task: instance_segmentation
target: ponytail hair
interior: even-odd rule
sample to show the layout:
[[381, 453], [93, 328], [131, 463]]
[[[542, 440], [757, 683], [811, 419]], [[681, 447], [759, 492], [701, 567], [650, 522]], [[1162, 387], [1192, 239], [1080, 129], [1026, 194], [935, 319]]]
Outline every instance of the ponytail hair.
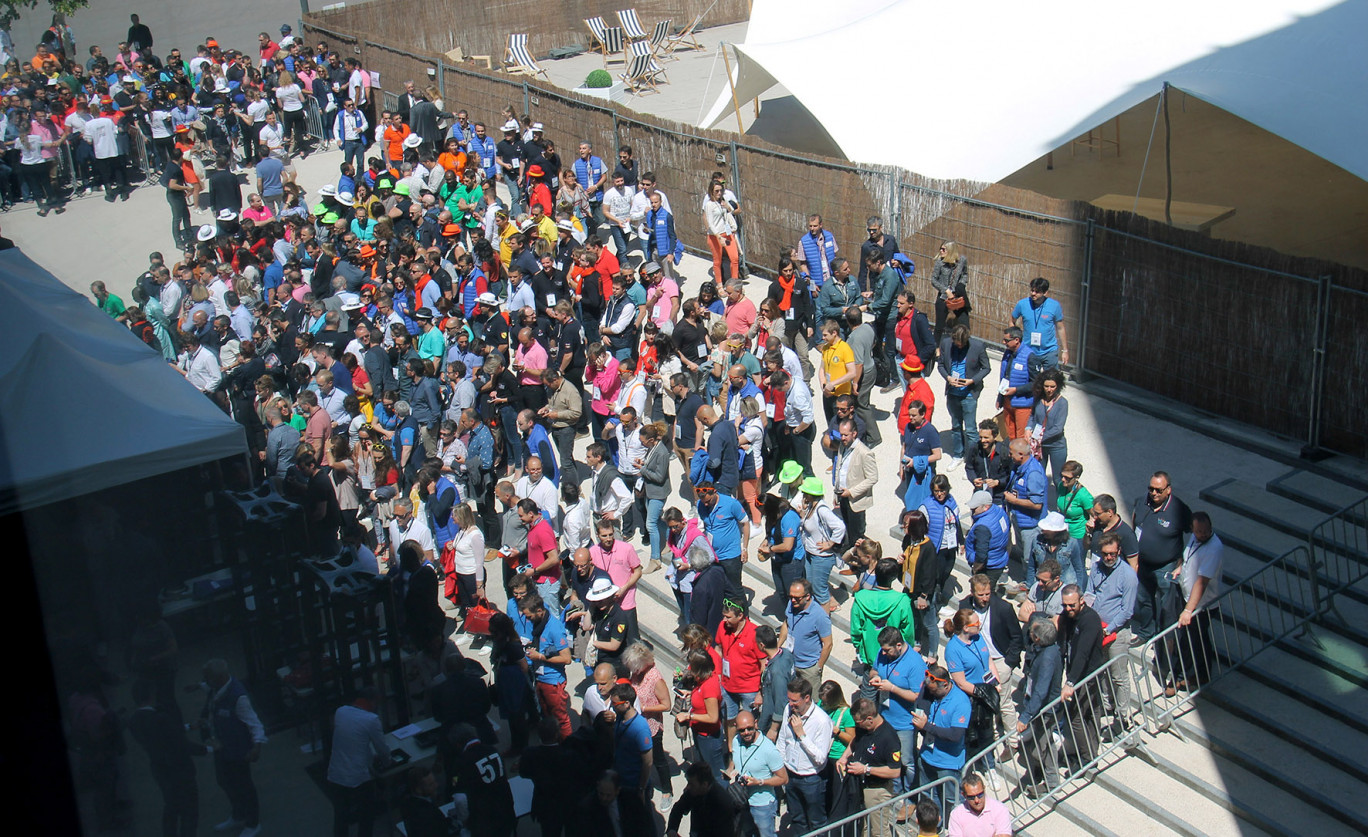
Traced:
[[972, 609], [962, 608], [956, 612], [952, 618], [945, 620], [942, 627], [944, 634], [947, 638], [956, 636], [962, 633], [966, 625], [977, 618], [977, 614]]

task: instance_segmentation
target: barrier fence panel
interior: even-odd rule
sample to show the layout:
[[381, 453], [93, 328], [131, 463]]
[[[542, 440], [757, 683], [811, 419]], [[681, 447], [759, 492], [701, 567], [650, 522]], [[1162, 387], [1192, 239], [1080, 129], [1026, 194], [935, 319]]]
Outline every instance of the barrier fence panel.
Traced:
[[1316, 603], [1318, 614], [1324, 616], [1334, 609], [1333, 596], [1368, 578], [1368, 498], [1363, 498], [1341, 509], [1316, 526], [1311, 532], [1310, 543], [1318, 595]]
[[313, 96], [305, 98], [305, 126], [306, 135], [315, 141], [315, 151], [326, 151], [329, 147], [329, 132], [325, 130], [324, 115], [321, 111], [318, 102]]
[[1298, 631], [1319, 612], [1318, 577], [1307, 547], [1298, 547], [1269, 562], [1243, 580], [1225, 590], [1211, 605], [1193, 615], [1190, 625], [1173, 624], [1140, 647], [1135, 664], [1135, 677], [1147, 728], [1156, 733], [1168, 728], [1174, 716], [1190, 707], [1203, 688], [1271, 646]]
[[[1126, 750], [1137, 747], [1144, 726], [1120, 720], [1131, 715], [1134, 708], [1130, 655], [1121, 655], [1110, 660], [1075, 684], [1071, 696], [1061, 696], [1043, 706], [1032, 718], [1023, 734], [1011, 729], [969, 758], [964, 773], [977, 773], [987, 778], [987, 790], [1007, 806], [1017, 825], [1039, 811], [1043, 813], [1050, 801], [1080, 787], [1078, 781], [1086, 781], [1093, 771], [1122, 757]], [[1125, 706], [1125, 712], [1118, 713], [1117, 706]], [[1024, 703], [1018, 700], [1018, 711]]]
[[[803, 837], [855, 837], [878, 834], [882, 837], [886, 832], [878, 832], [870, 822], [896, 822], [898, 811], [905, 805], [914, 805], [925, 796], [940, 803], [942, 827], [943, 829], [958, 798], [960, 777], [946, 776], [913, 789], [870, 808], [806, 833]], [[910, 828], [915, 829], [915, 820], [910, 820]]]

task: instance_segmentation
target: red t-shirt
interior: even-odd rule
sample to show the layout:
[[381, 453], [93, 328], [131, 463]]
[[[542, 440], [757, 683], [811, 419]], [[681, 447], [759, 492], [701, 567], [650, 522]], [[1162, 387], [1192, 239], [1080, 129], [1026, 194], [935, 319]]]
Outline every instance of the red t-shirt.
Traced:
[[768, 657], [759, 646], [755, 636], [756, 628], [754, 623], [748, 620], [742, 624], [739, 634], [732, 634], [727, 631], [724, 623], [719, 625], [715, 635], [723, 658], [722, 685], [729, 693], [738, 694], [759, 692], [763, 663]]
[[707, 710], [705, 703], [706, 698], [714, 698], [717, 702], [718, 722], [710, 724], [695, 720], [690, 723], [694, 732], [712, 735], [718, 734], [721, 729], [721, 682], [719, 677], [715, 674], [691, 691], [691, 712], [698, 715], [705, 714]]
[[[535, 567], [547, 560], [545, 556], [548, 551], [554, 556], [556, 552], [556, 539], [550, 524], [543, 518], [531, 528], [528, 535], [528, 561]], [[534, 580], [538, 583], [558, 580], [561, 575], [560, 565], [556, 562], [548, 573], [534, 575]]]

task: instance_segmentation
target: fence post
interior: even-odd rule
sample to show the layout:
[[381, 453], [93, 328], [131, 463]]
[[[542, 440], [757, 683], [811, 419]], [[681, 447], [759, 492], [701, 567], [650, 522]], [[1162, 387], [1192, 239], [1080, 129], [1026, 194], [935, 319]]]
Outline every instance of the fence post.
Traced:
[[1078, 347], [1074, 375], [1081, 376], [1085, 370], [1090, 301], [1090, 289], [1092, 274], [1093, 253], [1095, 241], [1095, 221], [1091, 217], [1087, 219], [1083, 255], [1083, 265], [1081, 278]]
[[[742, 188], [738, 158], [738, 143], [733, 139], [729, 144], [729, 160], [733, 182], [733, 190], [738, 202], [742, 202]], [[743, 278], [748, 277], [750, 267], [747, 257], [742, 227], [739, 223], [737, 231], [737, 243], [739, 258], [739, 275]], [[721, 277], [716, 277], [720, 287]]]
[[616, 157], [617, 149], [621, 147], [620, 130], [618, 115], [616, 111], [616, 104], [610, 101], [610, 113], [612, 117], [613, 141], [613, 146], [611, 153]]
[[527, 81], [522, 81], [523, 99], [523, 113], [530, 113], [530, 89]]
[[901, 227], [900, 223], [901, 205], [901, 181], [900, 172], [896, 169], [889, 174], [889, 194], [887, 228], [893, 236], [901, 242]]
[[1310, 399], [1308, 414], [1307, 442], [1300, 453], [1304, 457], [1315, 457], [1320, 446], [1326, 358], [1328, 339], [1328, 325], [1332, 277], [1327, 273], [1318, 277], [1315, 322], [1313, 340]]
[[443, 60], [439, 59], [436, 66], [437, 74], [437, 84], [439, 96], [443, 98], [443, 103], [445, 106], [445, 65]]

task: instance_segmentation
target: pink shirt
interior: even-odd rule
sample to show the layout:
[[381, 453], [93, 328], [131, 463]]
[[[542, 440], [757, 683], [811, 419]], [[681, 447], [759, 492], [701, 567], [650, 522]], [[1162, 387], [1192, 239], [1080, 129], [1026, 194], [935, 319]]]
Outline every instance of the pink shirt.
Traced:
[[1003, 803], [990, 797], [985, 797], [983, 814], [975, 814], [962, 803], [955, 807], [949, 819], [948, 830], [949, 837], [994, 837], [998, 835], [1009, 835], [1013, 834], [1010, 814]]
[[652, 294], [659, 293], [659, 297], [656, 301], [651, 316], [656, 325], [664, 329], [667, 323], [671, 323], [672, 305], [672, 300], [679, 297], [680, 293], [677, 283], [672, 279], [665, 277], [660, 280], [659, 284], [651, 289], [648, 293], [648, 301]]
[[[515, 351], [515, 360], [522, 368], [544, 372], [548, 364], [548, 355], [546, 350], [541, 347], [539, 343], [533, 340], [529, 349], [524, 349], [520, 344]], [[519, 384], [526, 386], [541, 386], [541, 379], [524, 374], [519, 375]]]
[[612, 410], [621, 381], [618, 371], [619, 364], [616, 359], [610, 356], [602, 370], [586, 381], [590, 391], [591, 401], [591, 409], [601, 415], [610, 415]]
[[[641, 567], [641, 563], [634, 547], [625, 540], [617, 539], [610, 553], [605, 553], [601, 545], [596, 544], [590, 548], [591, 557], [595, 566], [607, 573], [614, 584], [621, 587], [628, 581], [634, 569]], [[634, 610], [636, 605], [636, 590], [635, 586], [624, 595], [621, 603], [624, 610]]]
[[725, 319], [729, 335], [738, 333], [745, 336], [756, 320], [757, 314], [755, 306], [750, 300], [743, 298], [738, 302], [726, 307]]
[[[546, 552], [556, 553], [556, 540], [555, 535], [550, 525], [545, 519], [541, 519], [529, 530], [528, 539], [528, 547], [529, 561], [533, 562], [535, 566], [543, 562]], [[535, 575], [534, 581], [539, 584], [550, 581], [558, 581], [561, 575], [561, 568], [559, 564], [555, 564], [547, 573]]]
[[256, 223], [259, 223], [271, 220], [274, 216], [270, 208], [264, 205], [260, 210], [250, 207], [250, 206], [242, 211], [242, 218], [250, 220]]

